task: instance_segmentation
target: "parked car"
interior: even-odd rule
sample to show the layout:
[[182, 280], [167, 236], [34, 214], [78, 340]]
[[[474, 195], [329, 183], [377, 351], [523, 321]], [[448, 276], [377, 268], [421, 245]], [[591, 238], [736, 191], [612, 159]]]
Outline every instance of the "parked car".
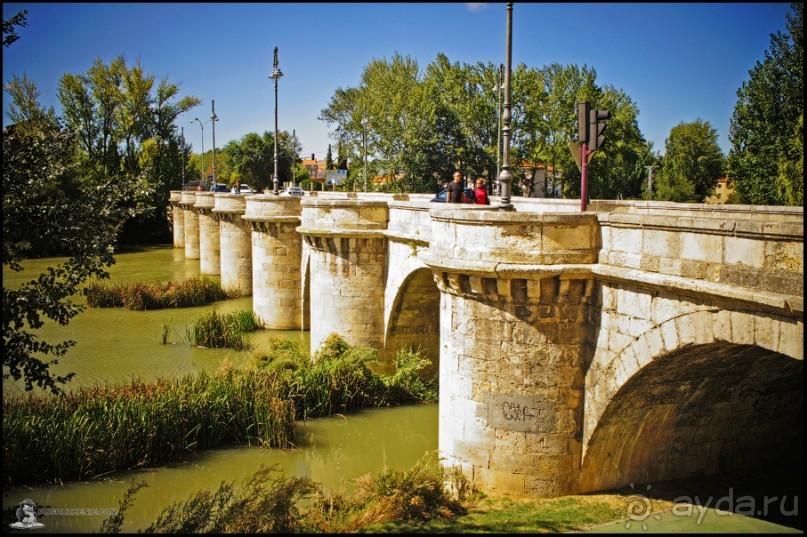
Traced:
[[[239, 192], [237, 193], [244, 194], [254, 194], [256, 193], [249, 185], [241, 184], [239, 188]], [[232, 188], [232, 193], [235, 193], [235, 187]]]
[[209, 190], [211, 192], [223, 192], [227, 193], [231, 191], [230, 190], [227, 186], [226, 184], [218, 183], [212, 183]]
[[303, 189], [299, 187], [288, 187], [282, 194], [282, 195], [287, 196], [298, 196], [303, 197], [304, 193]]
[[[465, 188], [463, 190], [463, 194], [462, 203], [475, 203], [475, 195], [473, 189]], [[444, 189], [432, 199], [429, 201], [434, 202], [439, 202], [446, 203], [447, 192], [448, 188]]]

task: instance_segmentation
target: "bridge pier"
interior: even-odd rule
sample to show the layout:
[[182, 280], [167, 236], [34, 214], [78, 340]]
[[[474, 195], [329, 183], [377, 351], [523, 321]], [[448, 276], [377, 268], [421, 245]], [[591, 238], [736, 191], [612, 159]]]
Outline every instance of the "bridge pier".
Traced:
[[252, 286], [252, 248], [251, 229], [249, 223], [245, 222], [242, 217], [246, 210], [246, 204], [245, 195], [220, 193], [215, 195], [215, 204], [212, 211], [220, 221], [220, 243], [221, 285], [223, 289], [245, 296], [251, 296], [253, 291]]
[[182, 191], [180, 204], [183, 208], [184, 218], [184, 237], [185, 259], [200, 259], [199, 242], [199, 214], [193, 209], [196, 202], [196, 192], [192, 191]]
[[265, 327], [271, 329], [298, 329], [303, 327], [303, 314], [300, 271], [301, 264], [302, 242], [301, 237], [296, 231], [300, 221], [300, 199], [293, 197], [285, 197], [267, 194], [247, 197], [244, 219], [252, 228], [253, 311]]
[[[596, 262], [597, 222], [594, 214], [528, 214], [490, 210], [446, 209], [432, 209], [432, 247], [423, 260], [433, 271], [441, 293], [439, 450], [449, 466], [455, 465], [483, 491], [516, 495], [551, 496], [577, 493], [581, 458], [585, 367], [593, 351], [591, 325], [594, 282], [589, 266]], [[467, 241], [458, 237], [474, 237]]]
[[220, 226], [218, 218], [214, 215], [212, 211], [215, 205], [215, 193], [211, 192], [197, 192], [195, 208], [198, 212], [199, 228], [200, 274], [205, 275], [219, 275], [221, 271], [220, 268]]
[[364, 345], [383, 350], [384, 330], [384, 306], [387, 242], [384, 232], [387, 226], [389, 211], [386, 201], [317, 199], [303, 199], [301, 225], [297, 230], [302, 236], [310, 251], [311, 307], [310, 347], [314, 352], [333, 331], [353, 346]]
[[173, 248], [184, 248], [184, 210], [180, 204], [182, 198], [181, 195], [182, 191], [171, 190], [170, 193], [169, 203], [171, 208], [173, 235]]

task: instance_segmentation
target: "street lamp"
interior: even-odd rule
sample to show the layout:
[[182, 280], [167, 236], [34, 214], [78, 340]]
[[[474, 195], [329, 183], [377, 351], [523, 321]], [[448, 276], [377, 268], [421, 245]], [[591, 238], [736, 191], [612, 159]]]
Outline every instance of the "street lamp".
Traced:
[[367, 128], [368, 120], [366, 114], [366, 105], [364, 108], [363, 118], [361, 122], [363, 129], [363, 138], [364, 160], [364, 192], [367, 192]]
[[204, 184], [206, 177], [205, 177], [204, 154], [205, 154], [204, 149], [204, 125], [210, 122], [209, 121], [202, 123], [199, 118], [195, 118], [191, 122], [195, 121], [199, 123], [201, 128], [202, 134], [201, 147], [202, 151], [201, 156], [201, 172], [202, 177], [201, 180]]
[[278, 108], [278, 80], [284, 75], [279, 68], [278, 55], [278, 47], [274, 47], [274, 52], [273, 71], [269, 77], [274, 80], [275, 98], [275, 113], [274, 117], [275, 123], [274, 146], [274, 169], [273, 176], [274, 194], [279, 196], [278, 160], [278, 150], [277, 146], [278, 134], [277, 128], [278, 118], [277, 112]]
[[215, 122], [219, 120], [215, 113], [214, 100], [211, 100], [211, 107], [212, 113], [210, 121], [212, 122], [212, 130], [213, 152], [213, 179], [214, 183], [217, 183], [216, 157], [215, 136]]
[[[503, 75], [504, 65], [500, 64], [497, 74], [497, 84], [494, 90], [497, 96], [497, 120], [498, 124], [497, 135], [497, 166], [496, 177], [498, 178], [501, 172], [501, 134], [502, 124], [501, 120], [502, 110], [502, 94], [504, 89], [503, 80]], [[498, 188], [501, 185], [497, 185]]]
[[653, 186], [652, 177], [652, 170], [658, 167], [658, 165], [647, 165], [649, 166], [644, 166], [648, 171], [647, 187], [646, 192], [646, 199], [652, 199], [652, 184]]
[[181, 127], [181, 146], [180, 150], [181, 156], [181, 160], [182, 182], [182, 189], [184, 192], [185, 186], [185, 176], [184, 153], [184, 148], [185, 144], [184, 133], [184, 127]]
[[507, 211], [514, 210], [514, 206], [510, 203], [511, 189], [510, 159], [511, 117], [511, 63], [512, 41], [512, 2], [507, 2], [507, 8], [506, 31], [506, 66], [504, 83], [505, 87], [504, 92], [504, 105], [502, 135], [503, 139], [503, 160], [501, 172], [500, 171], [501, 195], [499, 209]]

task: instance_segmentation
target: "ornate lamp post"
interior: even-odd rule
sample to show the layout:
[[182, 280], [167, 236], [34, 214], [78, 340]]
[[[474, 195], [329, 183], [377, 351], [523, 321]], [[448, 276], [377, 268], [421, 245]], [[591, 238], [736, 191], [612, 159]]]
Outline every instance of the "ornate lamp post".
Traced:
[[506, 64], [504, 84], [504, 104], [502, 134], [503, 142], [503, 160], [500, 175], [501, 203], [500, 201], [499, 210], [514, 210], [514, 206], [510, 203], [511, 191], [511, 183], [512, 177], [510, 173], [511, 103], [511, 60], [512, 38], [512, 2], [507, 2], [506, 51]]
[[274, 54], [273, 71], [269, 77], [274, 80], [275, 98], [275, 113], [274, 118], [275, 122], [274, 145], [274, 169], [273, 176], [274, 194], [279, 196], [278, 160], [278, 150], [277, 146], [278, 134], [277, 128], [278, 118], [277, 109], [278, 111], [278, 80], [284, 75], [279, 68], [278, 55], [278, 47], [274, 47]]
[[183, 192], [185, 188], [185, 176], [184, 153], [184, 147], [185, 143], [184, 134], [184, 127], [181, 127], [181, 145], [180, 149], [181, 159], [182, 184], [182, 188]]
[[202, 134], [201, 147], [202, 151], [201, 156], [201, 182], [204, 183], [206, 178], [205, 176], [204, 155], [204, 124], [206, 124], [209, 122], [202, 123], [199, 118], [195, 118], [191, 122], [195, 121], [199, 123], [201, 128]]
[[364, 176], [364, 192], [367, 192], [367, 128], [368, 120], [366, 114], [366, 107], [365, 107], [362, 121], [363, 133], [364, 164], [364, 168], [363, 170]]
[[214, 100], [211, 100], [211, 107], [212, 113], [210, 121], [212, 122], [212, 129], [213, 151], [213, 179], [214, 183], [217, 183], [216, 162], [215, 134], [215, 122], [219, 120], [215, 113]]
[[[497, 74], [497, 84], [494, 90], [497, 96], [497, 121], [498, 125], [497, 134], [497, 166], [496, 177], [499, 178], [501, 170], [501, 151], [502, 117], [502, 94], [504, 89], [503, 80], [503, 75], [504, 65], [500, 64]], [[494, 185], [490, 185], [491, 189]], [[497, 188], [497, 193], [499, 193]]]

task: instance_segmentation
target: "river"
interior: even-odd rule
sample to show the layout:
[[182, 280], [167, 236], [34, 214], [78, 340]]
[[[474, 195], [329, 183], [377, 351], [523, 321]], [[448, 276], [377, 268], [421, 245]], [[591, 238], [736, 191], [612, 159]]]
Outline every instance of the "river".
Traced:
[[[180, 462], [154, 468], [119, 473], [99, 479], [58, 485], [3, 489], [3, 510], [28, 499], [57, 511], [39, 518], [45, 532], [97, 532], [107, 510], [117, 508], [119, 500], [133, 482], [144, 480], [149, 485], [139, 491], [126, 517], [125, 532], [146, 528], [166, 506], [204, 488], [214, 489], [223, 481], [238, 481], [264, 465], [276, 465], [286, 476], [308, 476], [328, 489], [352, 488], [351, 480], [368, 473], [375, 475], [387, 468], [408, 469], [427, 452], [437, 449], [438, 421], [437, 404], [368, 410], [298, 423], [298, 449], [289, 451], [244, 446], [200, 452]], [[261, 330], [251, 334], [252, 349], [244, 351], [194, 348], [187, 344], [186, 329], [203, 313], [215, 307], [221, 313], [252, 309], [252, 299], [248, 297], [218, 302], [204, 307], [145, 311], [87, 308], [64, 327], [50, 321], [38, 332], [49, 342], [71, 339], [77, 342], [53, 369], [60, 374], [76, 372], [67, 389], [98, 384], [127, 382], [135, 377], [150, 381], [163, 376], [174, 377], [202, 370], [215, 371], [225, 362], [239, 367], [272, 338], [292, 339], [308, 350], [308, 331]], [[170, 247], [151, 247], [119, 254], [110, 270], [112, 282], [184, 280], [199, 275], [199, 260], [185, 260], [183, 250]], [[23, 272], [15, 273], [3, 267], [3, 287], [16, 288], [48, 266], [60, 261], [54, 258], [27, 261]], [[21, 382], [3, 380], [3, 396], [23, 393]], [[169, 344], [161, 344], [162, 325], [170, 325]], [[81, 510], [103, 514], [79, 514]]]

